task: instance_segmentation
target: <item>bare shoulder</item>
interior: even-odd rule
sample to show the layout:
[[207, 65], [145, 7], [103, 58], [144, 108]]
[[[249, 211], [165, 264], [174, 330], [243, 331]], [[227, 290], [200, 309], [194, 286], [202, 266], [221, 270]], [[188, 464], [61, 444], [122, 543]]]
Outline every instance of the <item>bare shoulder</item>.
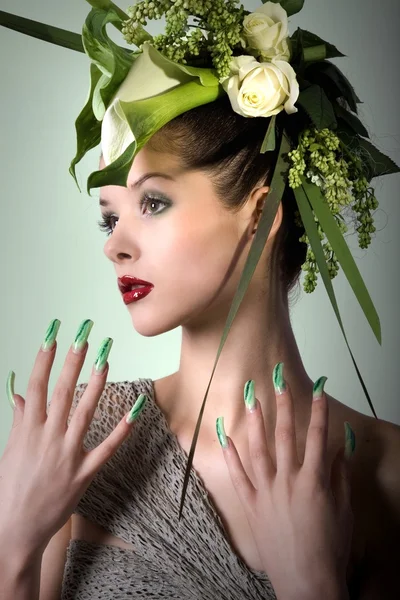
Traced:
[[397, 599], [400, 586], [400, 575], [398, 569], [400, 562], [400, 472], [399, 466], [400, 452], [400, 426], [391, 422], [377, 419], [352, 411], [348, 419], [355, 431], [356, 437], [356, 446], [352, 468], [352, 502], [355, 519], [355, 533], [362, 541], [362, 558], [357, 567], [357, 572], [354, 582], [356, 593], [351, 596], [360, 600]]

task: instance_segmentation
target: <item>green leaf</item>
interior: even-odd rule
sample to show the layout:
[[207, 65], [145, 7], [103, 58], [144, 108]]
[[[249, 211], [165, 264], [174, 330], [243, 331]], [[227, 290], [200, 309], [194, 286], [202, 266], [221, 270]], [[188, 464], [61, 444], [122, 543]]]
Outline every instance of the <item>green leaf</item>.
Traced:
[[93, 94], [93, 111], [97, 120], [102, 120], [107, 109], [114, 95], [126, 77], [134, 61], [140, 53], [133, 53], [124, 48], [117, 45], [110, 39], [106, 31], [106, 27], [108, 23], [116, 23], [121, 21], [120, 17], [112, 9], [105, 11], [98, 9], [93, 9], [87, 16], [82, 32], [82, 36], [85, 52], [94, 64], [101, 70], [103, 74], [102, 78], [98, 82]]
[[355, 136], [352, 129], [342, 122], [335, 133], [345, 145], [349, 151], [353, 153], [361, 162], [366, 179], [369, 181], [376, 177], [392, 174], [400, 172], [399, 166], [389, 157], [384, 154], [368, 141], [358, 136]]
[[101, 140], [101, 123], [94, 118], [92, 106], [94, 89], [102, 75], [101, 72], [93, 62], [90, 66], [91, 85], [88, 98], [86, 103], [80, 114], [76, 120], [75, 125], [77, 136], [77, 152], [75, 157], [72, 161], [69, 170], [70, 173], [74, 178], [80, 192], [81, 191], [77, 180], [75, 167], [87, 152], [98, 145]]
[[112, 9], [106, 10], [97, 9], [93, 9], [89, 12], [82, 29], [82, 39], [85, 51], [87, 55], [93, 63], [97, 65], [102, 72], [112, 78], [117, 66], [121, 73], [120, 78], [124, 78], [132, 64], [132, 52], [124, 48], [117, 45], [107, 34], [106, 27], [108, 23], [122, 22], [120, 18]]
[[94, 8], [99, 8], [97, 9], [107, 10], [109, 9], [111, 4], [111, 0], [85, 0]]
[[306, 181], [303, 176], [303, 182], [302, 186], [328, 240], [353, 290], [378, 342], [381, 344], [381, 329], [379, 317], [357, 266], [346, 242], [333, 215], [330, 210], [320, 188], [317, 186]]
[[85, 51], [91, 60], [90, 75], [91, 79], [89, 95], [86, 103], [75, 123], [77, 138], [77, 149], [75, 157], [71, 162], [69, 171], [80, 190], [76, 175], [76, 166], [89, 150], [97, 146], [101, 140], [101, 121], [114, 95], [126, 77], [137, 56], [124, 48], [120, 47], [111, 40], [107, 34], [105, 26], [109, 23], [115, 23], [121, 19], [112, 9], [108, 11], [97, 9], [92, 9], [86, 19], [82, 32], [82, 39]]
[[2, 11], [0, 11], [0, 25], [13, 30], [50, 43], [84, 53], [81, 35], [79, 34], [62, 29]]
[[[129, 20], [129, 16], [113, 2], [110, 0], [86, 0], [93, 8], [96, 8], [108, 11], [107, 10], [111, 9], [120, 17], [120, 21], [113, 22], [114, 26], [122, 32], [123, 22]], [[153, 37], [145, 30], [140, 23], [136, 29], [135, 41], [136, 40], [138, 48], [145, 41], [152, 41]]]
[[276, 144], [275, 133], [276, 115], [273, 115], [270, 119], [266, 135], [261, 148], [260, 153], [264, 153], [268, 151], [274, 151]]
[[258, 227], [247, 258], [225, 325], [211, 376], [201, 408], [192, 441], [185, 473], [179, 513], [179, 521], [181, 516], [193, 458], [205, 405], [211, 383], [220, 355], [235, 317], [246, 292], [268, 238], [273, 223], [284, 191], [287, 177], [287, 172], [290, 166], [286, 155], [290, 150], [290, 142], [285, 132], [283, 132], [279, 150], [279, 157], [274, 172], [268, 196], [263, 208]]
[[345, 57], [345, 55], [338, 50], [335, 46], [324, 40], [315, 34], [306, 30], [299, 28], [290, 36], [290, 39], [295, 48], [296, 53], [301, 51], [303, 54], [303, 58], [305, 62], [312, 60], [321, 60], [320, 55], [322, 56], [322, 49], [315, 52], [316, 56], [315, 59], [312, 58], [313, 55], [312, 50], [315, 48], [324, 48], [325, 58]]
[[350, 126], [354, 133], [355, 134], [365, 137], [369, 137], [368, 132], [358, 117], [353, 114], [341, 106], [338, 102], [334, 101], [332, 104], [335, 113], [339, 124], [339, 118], [346, 122], [347, 125]]
[[305, 72], [305, 77], [309, 82], [322, 86], [330, 99], [335, 99], [343, 96], [349, 105], [351, 110], [357, 114], [357, 103], [362, 103], [356, 94], [352, 85], [342, 72], [332, 63], [328, 61], [321, 61], [307, 65]]
[[[304, 4], [304, 0], [271, 0], [272, 2], [281, 4], [281, 5], [286, 11], [288, 15], [289, 16], [290, 16], [297, 13], [302, 9]], [[262, 0], [263, 4], [264, 4], [269, 0]]]
[[303, 223], [313, 252], [315, 256], [324, 284], [341, 329], [359, 379], [368, 402], [374, 416], [378, 418], [371, 400], [355, 360], [347, 339], [330, 276], [326, 262], [324, 253], [318, 231], [304, 186], [293, 189], [301, 217]]
[[297, 102], [306, 112], [317, 129], [330, 128], [335, 129], [337, 125], [336, 118], [333, 109], [332, 104], [326, 95], [323, 89], [318, 85], [311, 85], [300, 92]]
[[102, 170], [96, 171], [89, 176], [87, 189], [89, 194], [91, 189], [109, 185], [118, 185], [126, 187], [129, 173], [134, 157], [153, 135], [163, 126], [178, 115], [198, 106], [214, 101], [225, 93], [221, 85], [205, 86], [194, 80], [171, 89], [160, 95], [132, 102], [119, 101], [119, 106], [130, 129], [134, 134], [134, 141], [130, 143], [121, 155]]

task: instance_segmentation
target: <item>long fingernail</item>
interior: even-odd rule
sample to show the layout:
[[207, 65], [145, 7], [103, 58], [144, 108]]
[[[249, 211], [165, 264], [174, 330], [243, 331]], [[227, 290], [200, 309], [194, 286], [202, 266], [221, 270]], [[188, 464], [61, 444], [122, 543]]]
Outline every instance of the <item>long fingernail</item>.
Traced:
[[228, 446], [228, 442], [225, 431], [224, 426], [224, 417], [222, 416], [223, 417], [218, 417], [216, 421], [216, 428], [217, 434], [220, 444], [223, 448], [227, 448]]
[[53, 348], [61, 323], [61, 321], [57, 319], [53, 319], [50, 323], [46, 332], [44, 340], [42, 344], [42, 351], [49, 351]]
[[94, 323], [91, 319], [85, 319], [80, 324], [74, 341], [73, 348], [74, 353], [78, 353], [82, 351], [85, 346]]
[[255, 385], [254, 380], [248, 380], [245, 385], [244, 388], [244, 401], [246, 406], [249, 411], [249, 412], [253, 412], [256, 408], [255, 389]]
[[355, 439], [355, 435], [350, 425], [347, 421], [344, 422], [345, 434], [345, 455], [346, 459], [349, 459], [353, 454], [354, 453], [356, 444]]
[[139, 415], [142, 411], [144, 407], [147, 397], [145, 394], [140, 394], [136, 401], [135, 402], [126, 418], [126, 423], [130, 424], [135, 420], [136, 420]]
[[322, 397], [322, 395], [324, 388], [325, 382], [327, 381], [327, 377], [326, 376], [322, 376], [316, 380], [313, 387], [313, 400], [316, 400]]
[[15, 372], [11, 371], [9, 371], [6, 383], [6, 391], [8, 399], [13, 410], [16, 406], [14, 398], [14, 393]]
[[273, 372], [273, 382], [275, 390], [279, 395], [285, 391], [286, 391], [286, 383], [283, 376], [283, 369], [284, 363], [280, 362], [275, 365]]
[[98, 351], [95, 363], [94, 362], [94, 367], [97, 374], [101, 374], [103, 372], [106, 365], [109, 354], [113, 343], [113, 339], [107, 336], [102, 342]]

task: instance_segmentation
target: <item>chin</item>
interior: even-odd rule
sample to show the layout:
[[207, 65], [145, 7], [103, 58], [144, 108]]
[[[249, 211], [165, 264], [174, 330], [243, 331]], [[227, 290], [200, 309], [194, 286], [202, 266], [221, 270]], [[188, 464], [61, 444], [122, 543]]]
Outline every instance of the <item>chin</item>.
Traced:
[[155, 337], [173, 330], [182, 325], [182, 315], [174, 315], [174, 317], [168, 318], [165, 313], [159, 313], [157, 319], [157, 315], [154, 310], [144, 310], [139, 314], [140, 311], [136, 311], [137, 307], [134, 302], [132, 305], [127, 305], [131, 312], [132, 323], [135, 330], [138, 334], [144, 337]]

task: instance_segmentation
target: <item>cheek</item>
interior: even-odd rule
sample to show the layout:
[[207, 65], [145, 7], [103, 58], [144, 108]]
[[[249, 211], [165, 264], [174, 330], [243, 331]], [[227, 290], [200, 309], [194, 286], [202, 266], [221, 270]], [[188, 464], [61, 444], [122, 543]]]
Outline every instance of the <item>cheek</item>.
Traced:
[[179, 226], [172, 223], [168, 228], [163, 228], [162, 236], [157, 240], [156, 257], [157, 263], [156, 267], [158, 276], [163, 280], [167, 275], [168, 283], [192, 286], [195, 291], [201, 284], [206, 287], [218, 285], [226, 272], [236, 248], [236, 242], [232, 231], [218, 219], [204, 221], [204, 214], [196, 218], [179, 219]]

